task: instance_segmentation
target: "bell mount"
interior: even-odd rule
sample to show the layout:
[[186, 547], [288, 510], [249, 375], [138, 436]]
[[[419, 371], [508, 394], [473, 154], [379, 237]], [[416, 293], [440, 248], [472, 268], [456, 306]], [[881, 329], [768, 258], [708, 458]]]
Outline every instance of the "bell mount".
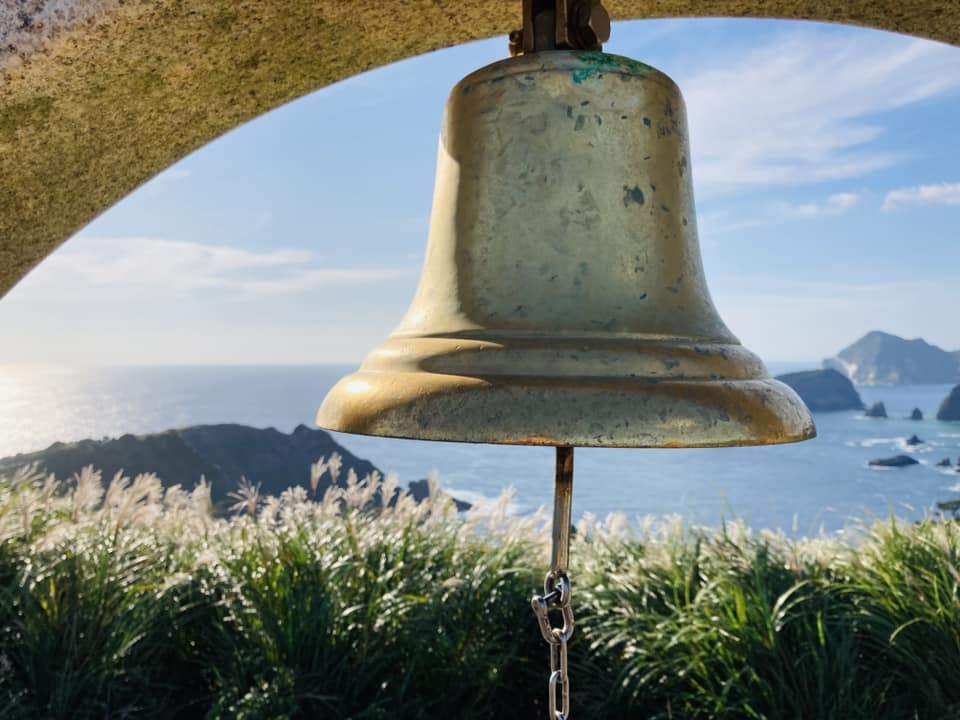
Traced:
[[523, 12], [523, 27], [510, 33], [510, 54], [514, 56], [550, 50], [583, 50], [600, 51], [610, 35], [610, 16], [600, 0], [522, 0]]

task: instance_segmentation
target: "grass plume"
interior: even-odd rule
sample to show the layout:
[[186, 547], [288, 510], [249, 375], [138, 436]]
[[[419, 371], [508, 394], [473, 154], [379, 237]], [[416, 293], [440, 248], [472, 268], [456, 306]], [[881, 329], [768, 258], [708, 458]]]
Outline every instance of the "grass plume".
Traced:
[[[529, 608], [529, 596], [542, 580], [549, 538], [545, 516], [511, 517], [506, 495], [498, 505], [458, 514], [450, 499], [437, 493], [421, 504], [398, 490], [395, 477], [351, 478], [317, 498], [316, 486], [291, 488], [279, 497], [263, 496], [250, 483], [238, 490], [234, 516], [214, 516], [208, 486], [164, 488], [154, 475], [104, 479], [90, 468], [63, 482], [29, 469], [0, 480], [0, 718], [182, 717], [189, 718], [529, 718], [545, 713], [546, 653]], [[909, 525], [893, 520], [863, 527], [854, 539], [821, 538], [799, 541], [732, 523], [716, 531], [689, 527], [675, 517], [631, 526], [616, 515], [602, 522], [588, 517], [579, 525], [573, 549], [577, 634], [570, 648], [576, 715], [586, 718], [942, 719], [960, 717], [960, 526], [940, 518]], [[340, 473], [333, 458], [313, 471]]]

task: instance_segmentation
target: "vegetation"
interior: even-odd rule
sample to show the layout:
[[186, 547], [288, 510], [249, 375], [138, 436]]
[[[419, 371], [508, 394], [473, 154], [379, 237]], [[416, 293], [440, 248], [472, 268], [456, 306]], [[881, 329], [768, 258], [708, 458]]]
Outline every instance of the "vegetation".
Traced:
[[[265, 499], [249, 486], [237, 495], [237, 516], [214, 518], [207, 486], [163, 489], [155, 476], [115, 477], [105, 489], [98, 474], [90, 469], [65, 483], [27, 471], [0, 481], [0, 718], [198, 717], [223, 718], [528, 718], [545, 716], [547, 654], [527, 601], [543, 576], [547, 538], [544, 517], [511, 518], [502, 504], [460, 516], [442, 494], [420, 505], [397, 493], [394, 479], [355, 478], [316, 501], [304, 487]], [[774, 533], [753, 534], [736, 523], [714, 532], [688, 527], [675, 518], [631, 528], [620, 517], [601, 522], [588, 518], [579, 525], [574, 551], [577, 633], [571, 645], [573, 695], [578, 718], [738, 718], [935, 719], [960, 717], [960, 527], [951, 521], [902, 524], [892, 520], [862, 529], [857, 538], [792, 541]]]

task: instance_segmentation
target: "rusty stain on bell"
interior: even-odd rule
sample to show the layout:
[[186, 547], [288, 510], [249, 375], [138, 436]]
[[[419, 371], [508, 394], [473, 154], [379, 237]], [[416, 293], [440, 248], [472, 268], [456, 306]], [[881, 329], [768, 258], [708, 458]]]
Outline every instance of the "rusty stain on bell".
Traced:
[[809, 412], [792, 390], [770, 378], [761, 360], [742, 346], [715, 311], [703, 273], [696, 226], [685, 109], [681, 93], [669, 77], [642, 63], [598, 51], [552, 51], [520, 55], [468, 74], [450, 93], [442, 128], [428, 247], [419, 286], [408, 312], [391, 336], [328, 394], [316, 418], [320, 427], [343, 432], [431, 440], [540, 445], [634, 447], [712, 447], [796, 442], [816, 435]]

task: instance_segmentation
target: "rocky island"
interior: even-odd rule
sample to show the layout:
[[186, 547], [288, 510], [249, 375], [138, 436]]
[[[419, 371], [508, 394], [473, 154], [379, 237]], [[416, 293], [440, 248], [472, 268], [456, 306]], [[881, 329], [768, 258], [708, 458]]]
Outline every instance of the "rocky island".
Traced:
[[823, 360], [823, 367], [838, 370], [858, 385], [895, 384], [935, 384], [960, 382], [960, 352], [948, 352], [919, 338], [908, 340], [893, 334], [877, 331], [872, 331], [839, 352], [836, 356]]
[[903, 455], [900, 455], [889, 458], [884, 458], [872, 460], [867, 464], [872, 467], [879, 467], [900, 468], [907, 467], [919, 464], [919, 461], [909, 456]]
[[864, 405], [859, 395], [850, 380], [838, 371], [831, 369], [823, 369], [790, 373], [778, 376], [776, 379], [790, 386], [801, 398], [812, 412], [826, 412], [863, 409]]
[[883, 402], [877, 402], [867, 409], [864, 417], [880, 419], [886, 419], [888, 416], [885, 406]]
[[960, 421], [960, 384], [952, 389], [950, 393], [940, 406], [936, 418], [941, 421]]

